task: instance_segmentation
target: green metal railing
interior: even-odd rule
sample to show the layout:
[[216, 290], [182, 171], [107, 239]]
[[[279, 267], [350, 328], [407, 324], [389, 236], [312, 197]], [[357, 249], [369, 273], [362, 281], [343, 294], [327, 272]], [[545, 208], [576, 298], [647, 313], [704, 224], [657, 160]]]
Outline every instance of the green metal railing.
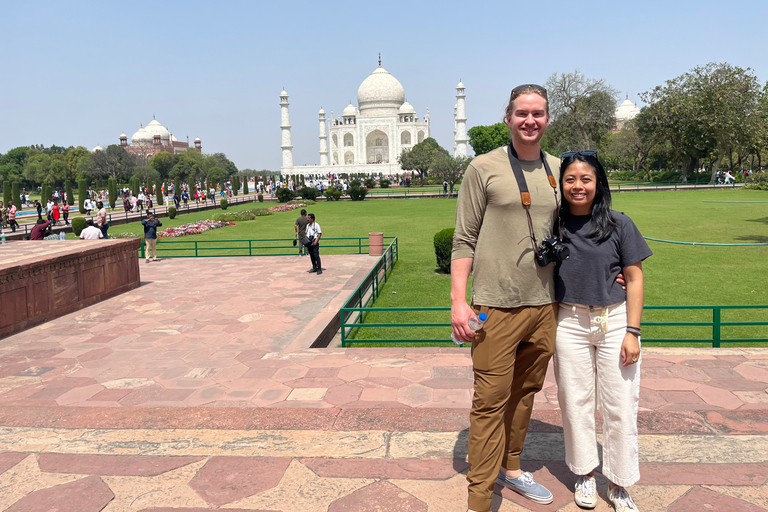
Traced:
[[[718, 349], [724, 343], [749, 343], [768, 342], [768, 337], [742, 338], [723, 338], [723, 327], [746, 326], [768, 326], [768, 321], [722, 321], [722, 310], [768, 310], [768, 305], [723, 305], [721, 306], [645, 306], [643, 310], [669, 310], [673, 311], [688, 310], [711, 311], [711, 321], [680, 322], [676, 321], [662, 322], [650, 321], [642, 322], [642, 326], [655, 327], [702, 327], [711, 328], [711, 338], [659, 338], [643, 337], [643, 342], [680, 343], [706, 343]], [[371, 312], [398, 312], [400, 318], [405, 317], [410, 313], [418, 311], [449, 312], [450, 307], [366, 307], [362, 304], [354, 307], [345, 307], [341, 309], [341, 330], [343, 347], [351, 342], [365, 344], [382, 343], [434, 343], [451, 342], [450, 338], [412, 338], [358, 339], [353, 336], [353, 330], [385, 327], [388, 328], [446, 328], [449, 334], [450, 322], [409, 322], [365, 323], [365, 317]], [[354, 313], [354, 321], [346, 322]]]
[[609, 181], [611, 191], [621, 192], [632, 191], [657, 191], [661, 190], [666, 191], [674, 190], [675, 191], [679, 189], [684, 190], [709, 189], [733, 189], [737, 188], [737, 183], [725, 184], [693, 183], [671, 182], [650, 182], [643, 184], [613, 184]]
[[[264, 239], [242, 240], [212, 240], [194, 241], [159, 239], [156, 245], [158, 256], [164, 258], [193, 257], [223, 257], [246, 256], [289, 256], [296, 255], [299, 248], [293, 245], [293, 239]], [[339, 238], [323, 237], [321, 249], [324, 254], [363, 254], [369, 251], [369, 237]], [[145, 258], [145, 241], [142, 237], [139, 252], [140, 258]], [[397, 247], [397, 237], [384, 237], [385, 242], [394, 238], [393, 242]]]

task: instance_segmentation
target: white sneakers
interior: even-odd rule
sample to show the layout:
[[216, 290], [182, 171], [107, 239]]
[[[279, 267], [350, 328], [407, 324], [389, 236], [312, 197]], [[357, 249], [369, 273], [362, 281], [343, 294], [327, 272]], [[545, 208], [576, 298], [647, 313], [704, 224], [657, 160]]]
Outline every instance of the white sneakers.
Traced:
[[579, 477], [575, 485], [574, 500], [576, 504], [580, 507], [588, 509], [594, 509], [597, 504], [597, 498], [596, 481], [594, 476], [584, 475]]
[[626, 489], [620, 486], [616, 486], [612, 489], [611, 489], [608, 495], [609, 500], [613, 505], [616, 511], [617, 512], [639, 512], [639, 511]]
[[[596, 481], [594, 476], [583, 475], [579, 477], [575, 485], [574, 500], [579, 507], [587, 509], [593, 509], [597, 506], [598, 496], [596, 486]], [[614, 507], [616, 512], [640, 512], [626, 489], [620, 486], [615, 486], [608, 492], [608, 498]]]

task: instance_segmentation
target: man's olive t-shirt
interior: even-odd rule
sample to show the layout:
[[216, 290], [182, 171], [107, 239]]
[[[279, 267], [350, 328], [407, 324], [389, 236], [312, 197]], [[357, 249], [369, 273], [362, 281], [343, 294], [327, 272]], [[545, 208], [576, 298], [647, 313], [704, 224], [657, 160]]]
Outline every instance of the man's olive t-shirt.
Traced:
[[[521, 203], [520, 193], [505, 146], [475, 158], [467, 168], [459, 191], [452, 259], [473, 257], [472, 304], [504, 308], [544, 305], [554, 302], [553, 264], [541, 267], [536, 263], [525, 211]], [[521, 162], [532, 201], [530, 209], [535, 235], [539, 243], [552, 235], [556, 212], [556, 195], [550, 184], [542, 160]], [[554, 178], [558, 180], [560, 163], [558, 158], [545, 154]]]
[[299, 238], [303, 237], [305, 234], [307, 225], [309, 224], [309, 221], [307, 216], [301, 216], [296, 220], [295, 225], [298, 226], [298, 234]]
[[564, 224], [564, 236], [570, 251], [570, 257], [561, 263], [556, 276], [556, 297], [558, 301], [576, 304], [596, 306], [606, 306], [626, 301], [626, 292], [621, 285], [616, 282], [616, 277], [624, 267], [640, 262], [652, 255], [652, 251], [631, 219], [622, 213], [611, 211], [617, 225], [607, 240], [598, 244], [595, 239], [586, 237], [594, 230], [592, 215], [572, 216]]

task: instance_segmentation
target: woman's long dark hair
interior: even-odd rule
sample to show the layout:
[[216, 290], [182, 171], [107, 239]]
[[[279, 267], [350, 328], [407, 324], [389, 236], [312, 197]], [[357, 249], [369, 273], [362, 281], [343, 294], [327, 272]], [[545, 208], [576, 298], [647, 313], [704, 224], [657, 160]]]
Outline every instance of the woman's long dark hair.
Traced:
[[596, 192], [592, 208], [592, 217], [594, 230], [586, 236], [595, 239], [597, 243], [601, 243], [608, 239], [617, 225], [611, 211], [612, 200], [607, 176], [603, 167], [595, 155], [584, 156], [578, 152], [563, 159], [560, 169], [560, 177], [559, 181], [561, 193], [560, 216], [561, 226], [571, 218], [569, 204], [563, 193], [563, 180], [566, 169], [577, 160], [583, 162], [591, 167], [596, 177]]

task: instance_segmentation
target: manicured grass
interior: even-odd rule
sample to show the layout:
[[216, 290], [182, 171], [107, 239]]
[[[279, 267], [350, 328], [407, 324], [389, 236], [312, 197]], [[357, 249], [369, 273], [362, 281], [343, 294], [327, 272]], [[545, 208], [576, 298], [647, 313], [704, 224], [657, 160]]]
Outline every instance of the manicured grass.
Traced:
[[[454, 225], [456, 199], [413, 199], [320, 203], [306, 208], [315, 214], [326, 238], [366, 237], [369, 232], [381, 231], [387, 236], [399, 236], [400, 258], [376, 305], [382, 307], [449, 306], [450, 276], [437, 272], [432, 240], [435, 232]], [[764, 268], [768, 259], [768, 246], [738, 247], [707, 247], [648, 242], [655, 254], [644, 263], [646, 304], [673, 305], [768, 304], [768, 279]], [[705, 200], [752, 201], [768, 200], [768, 194], [760, 191], [720, 190], [624, 193], [614, 195], [614, 208], [630, 216], [645, 236], [674, 241], [727, 243], [768, 242], [768, 209], [766, 204], [704, 203]], [[298, 211], [281, 213], [179, 240], [285, 239], [286, 253], [292, 253], [293, 224]], [[448, 339], [450, 328], [399, 328], [359, 329], [358, 337], [371, 339], [390, 338], [425, 338]], [[395, 313], [371, 313], [366, 319], [370, 322], [449, 322], [449, 313], [412, 312], [405, 318]], [[692, 338], [708, 336], [711, 330], [706, 328], [645, 327], [644, 337]], [[645, 321], [707, 321], [703, 312], [645, 312]], [[768, 321], [768, 310], [724, 311], [723, 321]], [[768, 337], [768, 327], [725, 327], [723, 337]], [[207, 211], [178, 217], [173, 221], [163, 217], [164, 227], [187, 223], [193, 220], [210, 218], [215, 212]], [[141, 230], [138, 224], [111, 227], [110, 232]], [[230, 211], [272, 205], [252, 203], [230, 208]], [[326, 248], [320, 252], [330, 253], [332, 249]]]

